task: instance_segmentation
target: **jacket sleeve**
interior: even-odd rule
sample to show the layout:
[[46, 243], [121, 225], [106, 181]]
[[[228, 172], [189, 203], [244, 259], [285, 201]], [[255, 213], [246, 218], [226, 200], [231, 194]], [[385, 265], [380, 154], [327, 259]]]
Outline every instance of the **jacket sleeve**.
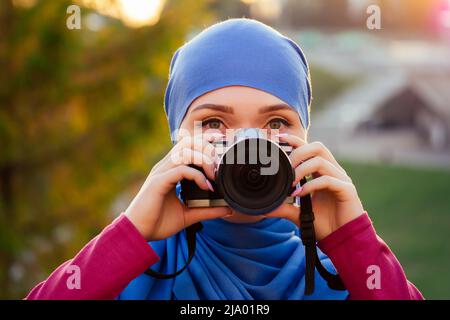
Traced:
[[317, 243], [319, 248], [330, 258], [343, 281], [349, 293], [349, 299], [358, 300], [374, 300], [383, 299], [408, 300], [423, 299], [422, 295], [416, 287], [407, 279], [400, 263], [384, 241], [378, 236], [366, 211], [362, 215], [346, 224]]
[[87, 244], [73, 259], [67, 261], [61, 265], [44, 281], [35, 286], [29, 293], [25, 299], [115, 299], [131, 280], [141, 274], [150, 266], [160, 260], [160, 258], [126, 216], [123, 213]]

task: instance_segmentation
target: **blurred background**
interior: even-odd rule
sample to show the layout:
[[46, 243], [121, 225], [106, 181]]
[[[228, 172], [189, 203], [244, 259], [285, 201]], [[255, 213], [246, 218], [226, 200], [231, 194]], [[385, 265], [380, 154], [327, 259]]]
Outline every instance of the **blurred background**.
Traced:
[[[170, 148], [169, 132], [163, 110], [163, 98], [170, 60], [174, 51], [204, 28], [216, 22], [235, 17], [255, 18], [272, 26], [294, 39], [304, 50], [311, 66], [313, 92], [312, 123], [309, 140], [322, 140], [339, 159], [352, 178], [380, 236], [385, 240], [401, 262], [408, 277], [428, 299], [450, 299], [450, 1], [446, 0], [179, 0], [59, 0], [0, 0], [0, 299], [22, 299], [34, 285], [43, 280], [61, 263], [70, 258], [125, 208], [153, 166]], [[75, 12], [66, 9], [74, 4], [80, 7], [80, 29], [69, 29], [67, 25]], [[379, 12], [380, 28], [374, 27]]]

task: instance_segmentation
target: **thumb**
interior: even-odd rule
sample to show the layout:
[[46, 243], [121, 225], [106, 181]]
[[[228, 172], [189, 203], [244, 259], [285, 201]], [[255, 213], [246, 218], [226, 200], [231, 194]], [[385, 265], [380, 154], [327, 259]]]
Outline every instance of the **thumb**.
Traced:
[[190, 208], [186, 210], [185, 215], [185, 219], [186, 227], [198, 222], [205, 220], [209, 220], [224, 217], [232, 214], [231, 208], [227, 207], [209, 207], [207, 208]]

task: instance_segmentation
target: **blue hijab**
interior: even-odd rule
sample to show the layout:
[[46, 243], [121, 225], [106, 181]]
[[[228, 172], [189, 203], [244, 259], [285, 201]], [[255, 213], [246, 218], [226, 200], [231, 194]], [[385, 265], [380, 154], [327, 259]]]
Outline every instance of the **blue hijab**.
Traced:
[[305, 129], [309, 128], [309, 108], [311, 100], [311, 91], [307, 61], [300, 47], [293, 41], [272, 28], [256, 20], [244, 18], [227, 20], [216, 24], [204, 30], [191, 40], [176, 50], [170, 63], [169, 79], [165, 94], [164, 105], [170, 128], [172, 140], [175, 141], [175, 131], [180, 125], [191, 103], [198, 97], [210, 91], [227, 86], [236, 85], [246, 86], [265, 91], [279, 98], [296, 110]]
[[[288, 220], [279, 218], [266, 218], [254, 223], [232, 223], [219, 218], [202, 222], [204, 227], [197, 235], [197, 248], [195, 256], [185, 271], [174, 279], [157, 279], [143, 274], [132, 280], [117, 299], [177, 299], [181, 300], [202, 299], [237, 299], [241, 300], [262, 299], [345, 299], [349, 292], [331, 290], [316, 270], [314, 294], [304, 297], [305, 275], [305, 254], [297, 226]], [[212, 25], [175, 51], [170, 65], [169, 80], [165, 94], [164, 103], [173, 142], [175, 142], [176, 132], [193, 100], [210, 91], [227, 86], [242, 85], [265, 91], [279, 98], [296, 110], [305, 129], [309, 127], [309, 110], [311, 95], [308, 64], [298, 44], [270, 27], [254, 19], [240, 18], [228, 20]], [[161, 259], [151, 269], [163, 273], [173, 273], [184, 266], [188, 257], [186, 237], [184, 230], [166, 239], [149, 243]], [[328, 257], [318, 250], [322, 264], [331, 272], [337, 272]], [[180, 184], [175, 191], [180, 195]]]

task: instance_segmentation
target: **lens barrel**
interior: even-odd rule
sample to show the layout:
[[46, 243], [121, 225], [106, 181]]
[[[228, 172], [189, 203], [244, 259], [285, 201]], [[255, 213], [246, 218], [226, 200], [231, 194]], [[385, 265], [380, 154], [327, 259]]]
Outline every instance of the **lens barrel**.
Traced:
[[222, 154], [216, 173], [216, 184], [223, 195], [224, 199], [230, 207], [240, 212], [250, 215], [261, 215], [272, 211], [281, 205], [289, 195], [295, 175], [290, 159], [284, 150], [277, 143], [265, 138], [252, 135], [241, 137]]

